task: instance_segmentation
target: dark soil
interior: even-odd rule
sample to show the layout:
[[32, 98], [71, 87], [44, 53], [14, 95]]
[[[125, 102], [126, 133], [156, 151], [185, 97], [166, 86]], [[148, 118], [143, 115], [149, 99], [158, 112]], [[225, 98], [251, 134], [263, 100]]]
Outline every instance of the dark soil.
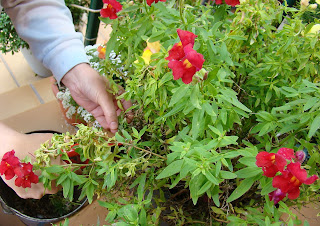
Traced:
[[58, 218], [67, 214], [71, 212], [84, 202], [84, 200], [79, 201], [78, 199], [80, 195], [81, 191], [76, 189], [74, 191], [74, 200], [76, 201], [71, 202], [63, 197], [62, 191], [60, 191], [56, 194], [52, 195], [46, 195], [39, 199], [23, 199], [18, 196], [11, 188], [6, 185], [0, 177], [0, 195], [3, 200], [9, 207], [13, 208], [21, 213], [26, 215], [30, 217], [41, 219], [47, 219]]

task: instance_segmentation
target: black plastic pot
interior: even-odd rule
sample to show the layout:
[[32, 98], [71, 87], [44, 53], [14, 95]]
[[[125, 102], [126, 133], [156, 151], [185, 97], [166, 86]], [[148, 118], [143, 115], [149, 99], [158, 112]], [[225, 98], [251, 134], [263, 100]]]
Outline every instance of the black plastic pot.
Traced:
[[[14, 205], [12, 200], [19, 200], [19, 202], [23, 202], [25, 200], [17, 196], [17, 195], [2, 179], [0, 176], [0, 203], [3, 209], [3, 212], [7, 214], [11, 214], [15, 215], [25, 224], [29, 226], [43, 226], [60, 221], [71, 216], [77, 212], [84, 206], [87, 204], [87, 198], [85, 198], [80, 201], [78, 206], [70, 212], [62, 216], [53, 218], [45, 218], [39, 217], [39, 218], [26, 215], [13, 207]], [[44, 130], [40, 131], [36, 131], [28, 133], [26, 134], [35, 133], [58, 133], [58, 132], [47, 130]], [[74, 197], [75, 201], [79, 196], [80, 194], [80, 190], [79, 192], [75, 192], [75, 194], [78, 193]]]

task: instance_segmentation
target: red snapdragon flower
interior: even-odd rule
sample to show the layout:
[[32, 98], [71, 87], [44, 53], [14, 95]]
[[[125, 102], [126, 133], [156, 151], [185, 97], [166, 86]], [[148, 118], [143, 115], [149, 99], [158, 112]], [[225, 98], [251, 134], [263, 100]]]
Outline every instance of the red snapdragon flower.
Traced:
[[168, 63], [168, 67], [172, 69], [173, 75], [175, 80], [181, 78], [182, 80], [185, 84], [189, 84], [192, 80], [195, 73], [201, 69], [204, 62], [204, 59], [202, 54], [198, 53], [193, 49], [192, 48], [190, 43], [189, 45], [184, 48], [185, 56], [180, 60], [173, 60]]
[[34, 166], [29, 163], [21, 163], [20, 167], [15, 168], [15, 173], [17, 177], [15, 181], [15, 184], [16, 186], [25, 188], [27, 187], [31, 188], [31, 183], [38, 183], [39, 179], [37, 175], [33, 173], [32, 169], [33, 167]]
[[204, 62], [205, 61], [202, 54], [198, 53], [193, 49], [194, 41], [197, 36], [191, 32], [182, 30], [177, 28], [178, 35], [181, 41], [175, 44], [169, 52], [169, 56], [164, 59], [169, 60], [168, 67], [172, 69], [173, 75], [175, 80], [182, 78], [182, 80], [185, 84], [189, 84], [192, 80], [194, 74], [201, 69]]
[[164, 2], [167, 0], [147, 0], [147, 3], [150, 7], [152, 3], [158, 3], [159, 1]]
[[180, 60], [185, 57], [185, 54], [184, 49], [187, 45], [191, 44], [191, 46], [193, 49], [195, 38], [198, 36], [193, 33], [188, 31], [180, 30], [182, 29], [177, 29], [177, 32], [179, 37], [181, 41], [179, 43], [175, 43], [171, 50], [169, 50], [169, 56], [164, 59], [171, 61], [172, 60]]
[[277, 153], [260, 152], [256, 157], [256, 164], [257, 166], [262, 168], [263, 171], [265, 176], [270, 177], [274, 177], [278, 171], [282, 172], [284, 171], [284, 167], [288, 164], [286, 160], [290, 160], [295, 157], [294, 155], [294, 151], [293, 149], [285, 148], [280, 148]]
[[5, 174], [5, 179], [8, 180], [12, 179], [15, 176], [17, 176], [15, 183], [16, 186], [25, 188], [27, 187], [31, 187], [31, 183], [38, 183], [39, 179], [37, 175], [32, 172], [33, 165], [30, 163], [21, 163], [19, 159], [15, 155], [15, 151], [13, 150], [10, 152], [5, 153], [2, 159], [0, 167], [0, 173], [1, 175]]
[[103, 0], [103, 3], [107, 4], [107, 7], [100, 10], [100, 15], [105, 18], [107, 17], [111, 19], [116, 19], [118, 17], [116, 13], [122, 10], [122, 5], [118, 2], [115, 0]]
[[[225, 2], [226, 4], [234, 7], [235, 6], [240, 4], [240, 1], [238, 0], [225, 0]], [[215, 4], [219, 5], [223, 3], [222, 0], [215, 0]]]
[[12, 151], [5, 153], [2, 159], [0, 167], [0, 174], [3, 175], [3, 174], [5, 175], [5, 179], [8, 180], [12, 179], [15, 175], [14, 169], [20, 165], [20, 161], [19, 160], [15, 155], [15, 151], [13, 149]]
[[288, 164], [287, 169], [282, 175], [278, 175], [274, 177], [272, 184], [273, 187], [278, 188], [283, 192], [288, 194], [288, 198], [290, 199], [294, 199], [298, 198], [300, 194], [300, 190], [299, 188], [302, 184], [306, 184], [309, 185], [315, 182], [318, 178], [317, 174], [310, 177], [307, 177], [307, 172], [305, 169], [301, 169], [301, 165], [300, 161], [295, 163], [291, 162], [292, 163]]

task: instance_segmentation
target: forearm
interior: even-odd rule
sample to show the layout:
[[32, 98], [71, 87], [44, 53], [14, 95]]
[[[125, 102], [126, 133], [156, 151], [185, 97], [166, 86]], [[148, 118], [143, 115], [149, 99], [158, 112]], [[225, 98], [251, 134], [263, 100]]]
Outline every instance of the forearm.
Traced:
[[28, 135], [20, 133], [16, 131], [4, 124], [4, 123], [0, 122], [0, 159], [2, 159], [3, 155], [7, 152], [14, 150], [16, 154], [16, 155], [19, 159], [23, 159], [27, 156], [29, 156], [33, 161], [34, 157], [34, 151], [40, 148], [40, 145], [48, 140], [50, 140], [52, 136], [53, 135], [48, 133], [36, 134], [32, 134]]
[[63, 0], [30, 0], [26, 1], [20, 0], [2, 0], [3, 7], [10, 17], [18, 33], [30, 46], [30, 48], [34, 55], [42, 62], [44, 66], [51, 70], [59, 83], [62, 78], [70, 69], [79, 64], [88, 61], [83, 47], [82, 34], [75, 32], [70, 11], [65, 5]]

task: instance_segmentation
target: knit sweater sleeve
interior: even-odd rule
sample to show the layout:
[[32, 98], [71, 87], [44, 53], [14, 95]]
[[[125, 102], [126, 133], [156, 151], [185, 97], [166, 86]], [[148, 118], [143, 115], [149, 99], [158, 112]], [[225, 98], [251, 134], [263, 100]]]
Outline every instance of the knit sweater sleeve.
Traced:
[[81, 63], [88, 63], [84, 48], [82, 33], [75, 32], [71, 14], [69, 10], [65, 5], [64, 0], [2, 0], [1, 3], [7, 13], [10, 17], [20, 37], [28, 43], [32, 52], [39, 61], [52, 72], [59, 83], [64, 75], [75, 66]]

